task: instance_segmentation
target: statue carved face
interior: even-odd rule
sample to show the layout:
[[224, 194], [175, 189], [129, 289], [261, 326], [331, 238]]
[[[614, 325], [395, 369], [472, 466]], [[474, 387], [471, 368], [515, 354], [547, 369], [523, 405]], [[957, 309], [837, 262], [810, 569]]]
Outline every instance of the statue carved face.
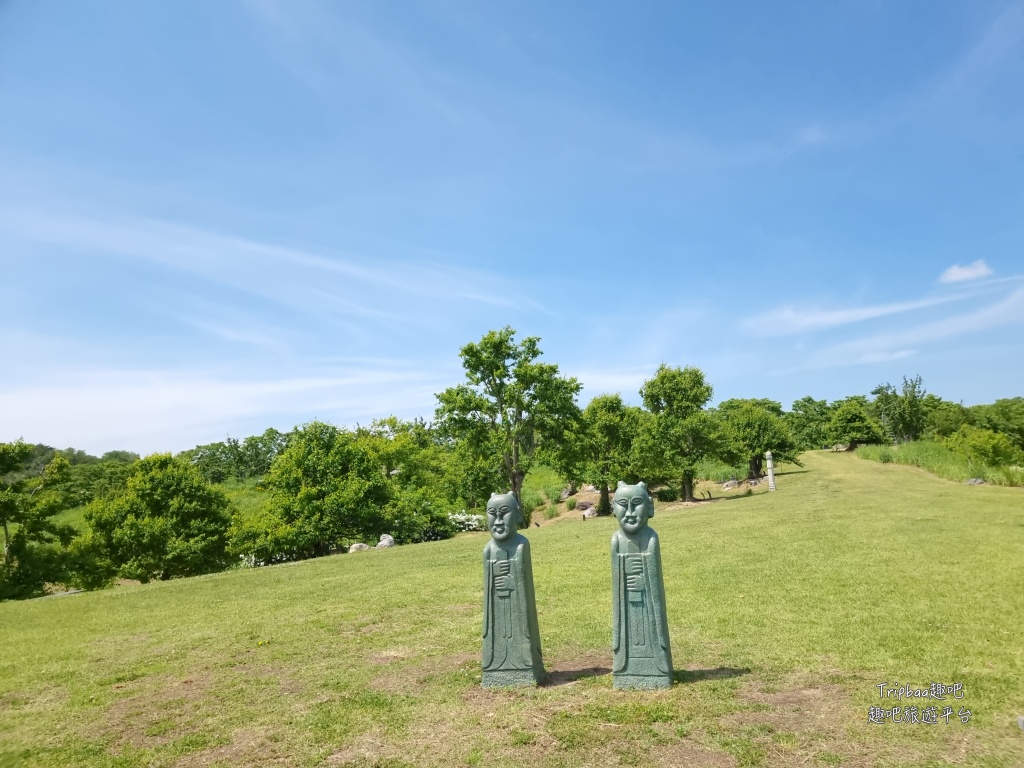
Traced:
[[647, 485], [643, 481], [635, 485], [628, 485], [619, 480], [612, 502], [612, 510], [618, 521], [621, 529], [628, 534], [634, 534], [647, 525], [647, 521], [654, 516], [653, 502], [648, 492]]
[[487, 504], [487, 523], [493, 539], [500, 542], [507, 540], [515, 535], [522, 518], [520, 506], [513, 493], [493, 494]]

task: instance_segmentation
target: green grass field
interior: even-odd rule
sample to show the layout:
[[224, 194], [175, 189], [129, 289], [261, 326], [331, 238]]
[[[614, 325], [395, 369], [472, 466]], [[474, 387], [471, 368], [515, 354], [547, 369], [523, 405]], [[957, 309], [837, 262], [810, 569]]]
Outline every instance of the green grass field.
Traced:
[[[480, 687], [481, 548], [487, 534], [464, 534], [452, 540], [66, 597], [0, 604], [0, 766], [394, 766], [414, 765], [959, 766], [1024, 766], [1024, 736], [1015, 723], [1024, 706], [1024, 491], [1003, 487], [967, 487], [906, 467], [818, 451], [778, 478], [779, 490], [695, 505], [659, 504], [653, 523], [661, 536], [677, 684], [666, 692], [616, 692], [611, 688], [609, 542], [614, 519], [568, 520], [530, 531], [543, 647], [552, 682], [536, 690], [484, 691]], [[963, 684], [964, 698], [950, 704], [971, 710], [970, 722], [868, 724], [868, 707], [907, 704], [878, 698], [878, 683], [926, 686], [933, 681]]]

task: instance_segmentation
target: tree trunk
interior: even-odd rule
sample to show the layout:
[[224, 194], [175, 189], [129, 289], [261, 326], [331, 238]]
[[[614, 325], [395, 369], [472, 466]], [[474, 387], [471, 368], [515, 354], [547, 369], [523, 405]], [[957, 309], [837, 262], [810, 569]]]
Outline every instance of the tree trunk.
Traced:
[[600, 490], [600, 497], [597, 509], [597, 514], [600, 516], [606, 516], [611, 514], [610, 494], [607, 482], [602, 482]]
[[763, 457], [759, 455], [749, 458], [748, 467], [748, 479], [758, 479], [761, 475]]
[[9, 555], [10, 537], [6, 518], [3, 522], [4, 540], [4, 559], [6, 564]]
[[512, 492], [516, 499], [521, 504], [522, 500], [521, 495], [522, 486], [525, 478], [525, 474], [517, 469], [512, 472], [511, 476]]
[[690, 502], [694, 502], [694, 478], [692, 473], [688, 472], [683, 474], [682, 483], [682, 489], [683, 501]]
[[[525, 477], [525, 473], [520, 470], [520, 446], [518, 440], [513, 439], [512, 450], [511, 465], [512, 493], [521, 506], [521, 490], [523, 481]], [[522, 419], [522, 412], [517, 410], [514, 424], [517, 429]]]

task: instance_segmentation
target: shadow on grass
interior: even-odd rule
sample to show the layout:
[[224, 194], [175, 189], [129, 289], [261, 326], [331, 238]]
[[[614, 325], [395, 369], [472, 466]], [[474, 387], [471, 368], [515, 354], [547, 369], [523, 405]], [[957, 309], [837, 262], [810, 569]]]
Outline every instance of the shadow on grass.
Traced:
[[611, 669], [603, 666], [588, 666], [590, 667], [559, 669], [553, 669], [549, 671], [541, 687], [550, 687], [568, 684], [584, 678], [599, 677], [605, 675], [610, 674]]
[[793, 470], [788, 470], [780, 472], [781, 471], [774, 471], [775, 477], [787, 475], [808, 473], [811, 470], [805, 469], [797, 469]]
[[747, 491], [740, 493], [729, 495], [723, 495], [715, 498], [714, 501], [729, 501], [753, 498], [756, 494], [751, 489], [747, 489]]
[[727, 679], [752, 673], [750, 668], [743, 668], [718, 667], [709, 669], [679, 670], [674, 671], [674, 681], [681, 684], [688, 683], [693, 683], [708, 680]]

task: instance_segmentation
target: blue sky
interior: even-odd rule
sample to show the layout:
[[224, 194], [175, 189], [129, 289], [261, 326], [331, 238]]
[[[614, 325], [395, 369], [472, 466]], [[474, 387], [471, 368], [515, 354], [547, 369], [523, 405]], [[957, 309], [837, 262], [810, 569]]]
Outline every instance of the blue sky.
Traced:
[[719, 400], [731, 397], [839, 398], [920, 373], [929, 391], [971, 404], [1024, 393], [1024, 2], [779, 2], [775, 3], [325, 2], [294, 0], [48, 3], [8, 0], [0, 8], [0, 436], [89, 449], [171, 450], [319, 418], [350, 425], [384, 415], [431, 416], [436, 392], [461, 380], [459, 346], [506, 324], [541, 339], [545, 357], [584, 383], [584, 397], [619, 390], [630, 402], [660, 362], [704, 368]]

